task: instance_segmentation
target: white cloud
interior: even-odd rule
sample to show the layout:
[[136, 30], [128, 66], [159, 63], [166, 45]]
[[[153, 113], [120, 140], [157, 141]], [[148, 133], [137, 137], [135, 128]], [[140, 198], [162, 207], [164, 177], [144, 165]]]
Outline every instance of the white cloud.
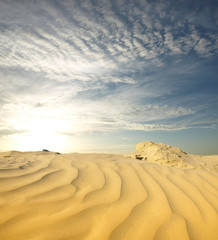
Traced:
[[155, 124], [144, 124], [134, 123], [132, 124], [127, 124], [125, 127], [129, 130], [147, 131], [162, 130], [166, 131], [167, 129], [167, 131], [172, 130], [182, 130], [187, 129], [187, 127], [181, 126], [171, 125]]
[[204, 38], [201, 38], [197, 44], [196, 43], [195, 49], [198, 54], [204, 57], [206, 57], [210, 56], [212, 51], [213, 51], [213, 48], [212, 43]]
[[[191, 119], [198, 111], [190, 106], [186, 107], [177, 101], [164, 101], [164, 99], [176, 94], [175, 90], [181, 86], [181, 95], [185, 88], [183, 84], [178, 87], [176, 85], [179, 81], [175, 74], [190, 73], [194, 66], [187, 67], [184, 57], [195, 51], [197, 57], [213, 57], [217, 50], [217, 35], [212, 30], [188, 17], [180, 18], [180, 10], [174, 11], [168, 10], [164, 2], [128, 1], [129, 7], [126, 1], [95, 1], [81, 1], [37, 1], [38, 5], [28, 2], [25, 6], [17, 1], [0, 2], [0, 10], [3, 14], [0, 20], [2, 25], [1, 38], [0, 58], [1, 77], [0, 82], [5, 95], [0, 100], [3, 129], [19, 129], [16, 131], [23, 131], [28, 130], [21, 123], [27, 119], [29, 123], [34, 119], [42, 118], [48, 123], [52, 119], [66, 123], [59, 114], [65, 117], [69, 126], [69, 132], [94, 131], [101, 129], [105, 131], [116, 131], [120, 128], [136, 130], [167, 130], [188, 128], [189, 126], [182, 118], [179, 128], [178, 118], [187, 116]], [[176, 124], [168, 124], [167, 120], [175, 119]], [[178, 69], [170, 69], [179, 66], [174, 64], [177, 60], [181, 62]], [[199, 24], [205, 31], [199, 30]], [[173, 62], [172, 67], [166, 61]], [[25, 13], [29, 17], [27, 22]]]
[[[157, 58], [159, 62], [158, 66], [163, 66], [163, 62], [158, 58], [164, 54], [176, 55], [187, 54], [194, 48], [199, 55], [206, 57], [211, 56], [215, 50], [213, 43], [216, 39], [214, 35], [212, 42], [204, 37], [200, 37], [196, 30], [192, 32], [185, 32], [185, 24], [181, 24], [181, 20], [176, 20], [174, 28], [160, 21], [168, 17], [164, 13], [167, 9], [163, 3], [155, 4], [143, 2], [135, 3], [131, 1], [131, 12], [125, 1], [118, 1], [115, 8], [112, 2], [108, 1], [95, 5], [90, 1], [84, 1], [81, 5], [74, 1], [70, 2], [66, 1], [62, 3], [51, 3], [44, 1], [37, 6], [37, 10], [34, 9], [32, 4], [27, 4], [26, 8], [33, 16], [30, 22], [24, 22], [25, 16], [21, 14], [19, 19], [19, 12], [24, 11], [24, 7], [20, 4], [10, 2], [16, 10], [12, 10], [18, 19], [18, 27], [16, 27], [17, 22], [10, 16], [5, 19], [10, 18], [10, 24], [6, 31], [1, 35], [1, 47], [0, 52], [2, 56], [0, 66], [7, 68], [18, 68], [26, 71], [41, 72], [48, 78], [64, 82], [75, 78], [83, 82], [85, 78], [94, 82], [94, 78], [90, 78], [89, 74], [97, 74], [102, 73], [102, 77], [107, 73], [112, 73], [119, 70], [121, 65], [128, 63], [128, 68], [135, 68], [135, 72], [142, 62], [146, 68], [151, 62], [153, 67], [156, 67]], [[38, 25], [36, 23], [37, 16], [36, 13], [42, 13]], [[174, 36], [174, 32], [181, 32], [183, 36]], [[10, 7], [2, 3], [3, 11]], [[152, 8], [154, 12], [154, 16], [149, 13]], [[124, 15], [128, 12], [127, 16]]]

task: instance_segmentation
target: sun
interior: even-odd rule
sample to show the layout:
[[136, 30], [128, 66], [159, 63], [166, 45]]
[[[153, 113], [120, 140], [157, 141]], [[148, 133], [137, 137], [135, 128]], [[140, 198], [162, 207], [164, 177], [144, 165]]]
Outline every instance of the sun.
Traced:
[[18, 149], [22, 151], [41, 150], [45, 148], [50, 150], [53, 151], [61, 151], [66, 143], [66, 137], [62, 134], [60, 133], [65, 131], [67, 126], [66, 121], [62, 120], [53, 119], [45, 118], [32, 118], [34, 119], [29, 119], [25, 121], [24, 126], [25, 124], [26, 133], [22, 135], [18, 135], [14, 138], [16, 138], [16, 149]]

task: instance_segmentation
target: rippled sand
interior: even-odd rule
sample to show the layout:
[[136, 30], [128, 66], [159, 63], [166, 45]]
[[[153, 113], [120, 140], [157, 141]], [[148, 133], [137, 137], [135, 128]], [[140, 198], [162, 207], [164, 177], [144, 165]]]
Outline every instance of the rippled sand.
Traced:
[[218, 240], [218, 175], [216, 171], [209, 171], [203, 167], [199, 168], [180, 168], [127, 158], [119, 155], [99, 154], [59, 154], [48, 152], [9, 152], [0, 154], [0, 240], [31, 239], [38, 240], [109, 240], [148, 240], [152, 239], [171, 240], [187, 239], [206, 240]]

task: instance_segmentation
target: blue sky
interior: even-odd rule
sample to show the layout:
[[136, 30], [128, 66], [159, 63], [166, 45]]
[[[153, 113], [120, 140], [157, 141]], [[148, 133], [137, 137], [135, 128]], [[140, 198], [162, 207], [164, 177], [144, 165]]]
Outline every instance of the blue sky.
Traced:
[[134, 151], [135, 143], [151, 140], [177, 146], [190, 153], [209, 154], [218, 154], [218, 51], [218, 4], [216, 0], [174, 0], [158, 0], [154, 1], [136, 0], [66, 0], [62, 1], [42, 0], [1, 0], [0, 5], [0, 91], [0, 151], [15, 149], [24, 151], [48, 148], [54, 151], [71, 152], [108, 152], [121, 153]]

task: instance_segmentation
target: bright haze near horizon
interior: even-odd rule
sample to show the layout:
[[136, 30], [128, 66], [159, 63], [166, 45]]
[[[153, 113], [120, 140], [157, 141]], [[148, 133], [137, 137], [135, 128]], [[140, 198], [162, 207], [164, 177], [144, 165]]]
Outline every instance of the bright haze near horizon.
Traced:
[[138, 142], [145, 141], [161, 142], [182, 148], [186, 152], [197, 154], [218, 154], [218, 10], [218, 2], [214, 0], [146, 0], [55, 0], [0, 0], [0, 91], [0, 151], [16, 150], [31, 151], [46, 149], [64, 152], [108, 152], [119, 153], [132, 152]]

